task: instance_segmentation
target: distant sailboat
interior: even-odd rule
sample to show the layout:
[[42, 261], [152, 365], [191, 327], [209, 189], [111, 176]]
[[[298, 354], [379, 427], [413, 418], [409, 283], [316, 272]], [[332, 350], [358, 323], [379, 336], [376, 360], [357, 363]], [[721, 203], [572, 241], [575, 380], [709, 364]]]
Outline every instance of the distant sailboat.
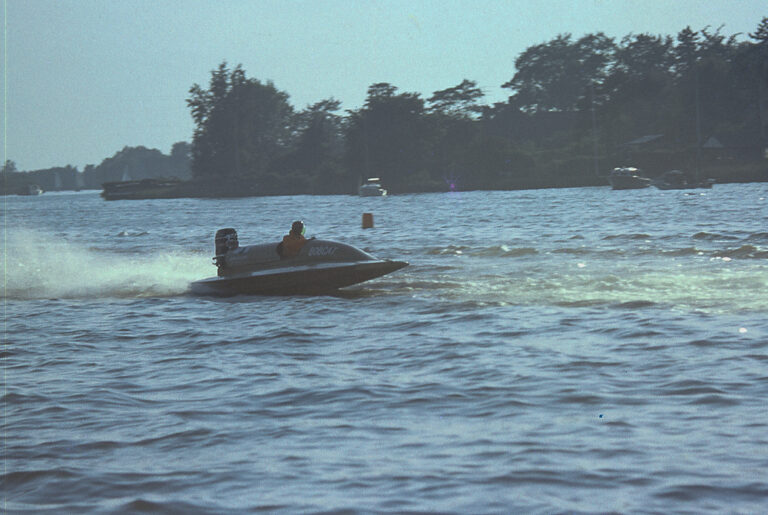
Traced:
[[679, 170], [670, 170], [654, 180], [653, 184], [656, 188], [664, 190], [683, 189], [711, 188], [716, 180], [708, 178], [701, 179], [701, 153], [702, 145], [701, 116], [698, 67], [695, 65], [694, 87], [695, 109], [696, 145], [695, 164], [694, 173], [690, 174]]

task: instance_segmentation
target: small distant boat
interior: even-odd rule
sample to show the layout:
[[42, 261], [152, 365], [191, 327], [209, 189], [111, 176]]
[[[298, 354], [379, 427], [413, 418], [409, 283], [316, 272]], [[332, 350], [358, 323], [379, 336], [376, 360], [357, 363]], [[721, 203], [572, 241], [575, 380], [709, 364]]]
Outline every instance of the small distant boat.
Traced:
[[178, 190], [183, 181], [175, 179], [144, 179], [142, 180], [130, 181], [108, 182], [101, 185], [103, 189], [101, 196], [106, 200], [113, 200], [171, 198], [178, 197]]
[[679, 170], [670, 170], [654, 180], [653, 185], [657, 188], [662, 190], [685, 189], [711, 189], [715, 181], [712, 179], [706, 179], [700, 180], [696, 179], [692, 179], [683, 172]]
[[18, 194], [22, 195], [26, 195], [31, 196], [40, 195], [43, 193], [43, 189], [39, 185], [35, 184], [29, 184], [26, 188], [22, 189], [22, 191]]
[[608, 177], [609, 182], [614, 190], [640, 189], [649, 187], [651, 183], [651, 179], [640, 175], [640, 170], [634, 167], [617, 167], [612, 170]]
[[381, 196], [386, 196], [388, 191], [381, 186], [379, 178], [369, 178], [366, 182], [360, 186], [358, 191], [359, 195], [364, 197]]

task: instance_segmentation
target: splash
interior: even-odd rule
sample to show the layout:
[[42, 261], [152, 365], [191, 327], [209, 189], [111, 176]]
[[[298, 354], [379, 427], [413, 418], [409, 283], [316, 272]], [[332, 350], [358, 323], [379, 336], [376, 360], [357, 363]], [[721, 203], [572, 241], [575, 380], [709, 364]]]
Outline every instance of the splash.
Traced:
[[212, 275], [209, 258], [199, 253], [160, 250], [149, 254], [119, 253], [114, 250], [86, 248], [81, 244], [72, 243], [62, 238], [38, 232], [17, 230], [7, 230], [4, 235], [2, 250], [0, 254], [0, 266], [3, 272], [1, 298], [16, 299], [86, 298], [172, 296], [187, 293], [191, 281]]

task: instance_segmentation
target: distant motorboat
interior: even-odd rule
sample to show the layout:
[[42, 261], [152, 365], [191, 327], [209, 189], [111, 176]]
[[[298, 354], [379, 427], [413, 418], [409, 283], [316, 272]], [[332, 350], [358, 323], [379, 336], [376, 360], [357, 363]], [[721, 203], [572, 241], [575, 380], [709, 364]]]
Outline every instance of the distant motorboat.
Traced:
[[386, 196], [388, 191], [381, 186], [379, 178], [369, 178], [366, 182], [360, 186], [358, 191], [359, 195], [364, 197], [381, 196]]
[[649, 187], [651, 183], [651, 179], [640, 175], [640, 170], [634, 167], [617, 167], [612, 170], [608, 177], [609, 182], [614, 190], [640, 189]]
[[39, 185], [35, 184], [29, 184], [26, 188], [22, 189], [22, 191], [18, 194], [22, 195], [29, 196], [41, 195], [44, 191]]
[[685, 173], [679, 170], [670, 170], [654, 180], [652, 182], [655, 187], [662, 190], [683, 189], [711, 189], [715, 181], [712, 179], [706, 179], [700, 180], [688, 177]]
[[102, 184], [103, 189], [101, 196], [106, 200], [150, 199], [163, 198], [173, 198], [178, 196], [178, 190], [182, 183], [182, 181], [175, 179], [142, 179], [144, 180], [131, 181], [109, 182]]

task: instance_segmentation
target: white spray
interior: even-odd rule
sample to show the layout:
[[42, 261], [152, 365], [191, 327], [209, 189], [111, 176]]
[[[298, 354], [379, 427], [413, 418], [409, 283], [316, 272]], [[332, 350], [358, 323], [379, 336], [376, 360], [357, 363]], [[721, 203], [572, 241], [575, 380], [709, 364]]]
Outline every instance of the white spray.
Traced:
[[146, 254], [116, 252], [110, 249], [102, 250], [85, 247], [48, 234], [18, 229], [3, 231], [0, 255], [0, 269], [3, 273], [1, 297], [15, 299], [170, 296], [187, 293], [190, 282], [216, 273], [208, 256], [199, 252], [168, 251], [160, 249]]

